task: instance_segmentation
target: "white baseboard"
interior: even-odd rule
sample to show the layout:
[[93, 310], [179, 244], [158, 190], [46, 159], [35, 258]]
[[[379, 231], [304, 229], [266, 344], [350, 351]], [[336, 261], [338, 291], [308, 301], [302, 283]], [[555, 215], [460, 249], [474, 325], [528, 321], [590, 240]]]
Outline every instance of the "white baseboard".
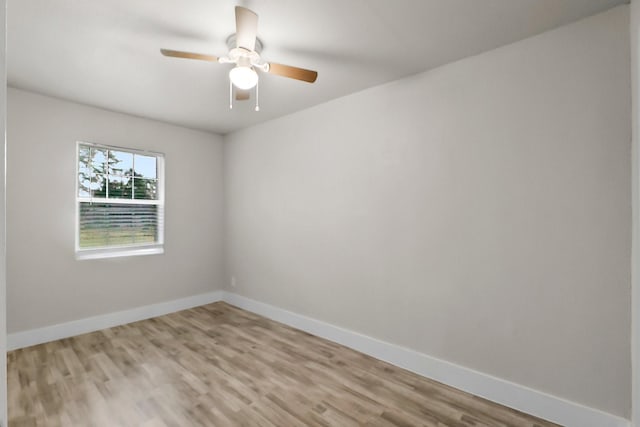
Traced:
[[630, 421], [613, 415], [508, 381], [426, 355], [413, 350], [392, 344], [311, 318], [229, 292], [224, 292], [223, 299], [227, 303], [351, 348], [376, 358], [456, 388], [532, 415], [569, 427], [630, 427]]
[[215, 291], [193, 296], [112, 313], [92, 317], [21, 332], [7, 334], [7, 346], [9, 351], [34, 345], [91, 332], [163, 315], [182, 310], [222, 300], [223, 291]]
[[413, 350], [382, 341], [365, 335], [232, 293], [223, 291], [213, 292], [83, 319], [7, 335], [8, 351], [129, 323], [223, 300], [235, 306], [318, 336], [338, 343], [392, 364], [459, 389], [532, 415], [569, 427], [631, 427], [630, 421], [607, 413], [511, 382], [417, 352]]

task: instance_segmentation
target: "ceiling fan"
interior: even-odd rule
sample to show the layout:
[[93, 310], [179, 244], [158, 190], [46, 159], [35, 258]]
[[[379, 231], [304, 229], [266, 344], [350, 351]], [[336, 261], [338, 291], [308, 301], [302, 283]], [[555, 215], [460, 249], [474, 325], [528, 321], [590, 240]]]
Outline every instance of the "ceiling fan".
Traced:
[[258, 84], [259, 78], [256, 70], [311, 83], [316, 82], [318, 72], [301, 68], [265, 61], [261, 57], [262, 43], [257, 37], [257, 31], [258, 17], [256, 13], [244, 7], [235, 6], [236, 32], [226, 40], [230, 51], [224, 56], [219, 57], [212, 55], [172, 50], [168, 49], [161, 49], [161, 53], [165, 56], [223, 63], [236, 64], [229, 72], [230, 88], [230, 108], [233, 108], [233, 87], [236, 87], [235, 96], [236, 100], [249, 100], [251, 88], [256, 88], [256, 111], [259, 111], [258, 98]]

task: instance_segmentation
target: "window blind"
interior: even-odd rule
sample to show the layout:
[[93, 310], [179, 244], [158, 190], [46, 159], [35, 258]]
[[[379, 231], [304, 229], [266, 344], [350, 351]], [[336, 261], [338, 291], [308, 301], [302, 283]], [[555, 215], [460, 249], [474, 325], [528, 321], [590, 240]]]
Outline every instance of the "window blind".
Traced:
[[120, 204], [85, 202], [80, 202], [79, 227], [79, 240], [80, 248], [91, 248], [145, 244], [155, 244], [158, 240], [158, 230], [161, 225], [161, 208], [157, 205]]

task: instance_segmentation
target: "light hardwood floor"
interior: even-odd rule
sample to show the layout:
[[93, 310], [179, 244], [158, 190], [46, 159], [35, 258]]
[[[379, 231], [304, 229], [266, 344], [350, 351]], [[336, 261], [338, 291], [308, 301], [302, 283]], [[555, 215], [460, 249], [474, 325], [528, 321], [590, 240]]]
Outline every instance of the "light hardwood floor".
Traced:
[[451, 388], [338, 345], [223, 303], [215, 303], [177, 313], [15, 351], [8, 353], [9, 421], [10, 427], [27, 426], [286, 426], [512, 426], [543, 427], [555, 425], [498, 405]]

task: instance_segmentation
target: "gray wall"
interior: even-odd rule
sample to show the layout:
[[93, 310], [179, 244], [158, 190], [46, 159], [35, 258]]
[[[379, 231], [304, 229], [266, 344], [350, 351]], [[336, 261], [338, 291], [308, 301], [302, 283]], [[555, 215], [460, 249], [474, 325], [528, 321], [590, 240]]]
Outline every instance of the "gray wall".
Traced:
[[622, 6], [587, 20], [481, 55], [324, 104], [320, 106], [229, 135], [225, 141], [225, 163], [227, 286], [233, 275], [237, 281], [235, 292], [627, 418], [630, 414], [630, 250], [631, 222], [629, 7]]
[[[10, 88], [8, 92], [7, 263], [8, 331], [15, 332], [209, 292], [222, 286], [222, 137], [80, 105]], [[76, 261], [74, 253], [76, 144], [78, 140], [164, 152], [166, 161], [165, 254], [111, 259]]]
[[632, 155], [633, 173], [632, 181], [633, 191], [633, 232], [632, 269], [632, 311], [633, 315], [632, 324], [633, 389], [633, 411], [632, 418], [634, 427], [640, 427], [640, 123], [639, 118], [640, 110], [639, 106], [640, 98], [640, 0], [632, 0], [630, 10], [631, 62], [632, 101], [633, 157]]

